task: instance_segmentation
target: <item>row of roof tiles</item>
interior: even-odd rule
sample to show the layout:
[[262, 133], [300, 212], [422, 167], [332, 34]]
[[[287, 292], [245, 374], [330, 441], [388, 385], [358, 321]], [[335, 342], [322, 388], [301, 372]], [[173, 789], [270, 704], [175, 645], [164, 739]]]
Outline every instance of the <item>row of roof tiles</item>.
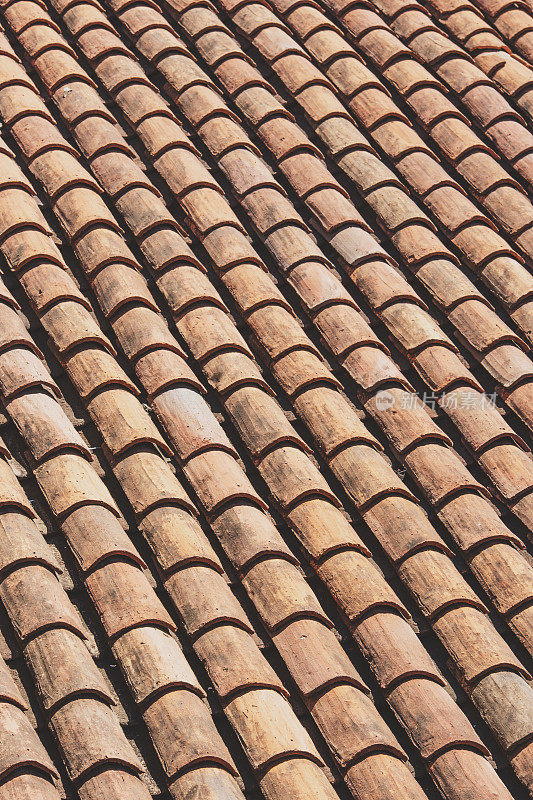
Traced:
[[506, 0], [479, 0], [478, 6], [502, 36], [505, 41], [527, 59], [531, 65], [533, 59], [533, 14], [529, 5], [525, 2], [511, 3]]
[[[406, 318], [406, 324], [399, 330], [405, 334], [409, 331], [412, 335], [407, 322], [413, 323], [413, 315], [435, 331], [438, 330], [427, 314], [412, 306], [423, 306], [421, 302], [405, 281], [403, 281], [394, 268], [383, 261], [377, 265], [375, 261], [370, 261], [360, 265], [357, 270], [359, 281], [358, 285], [373, 308], [379, 315], [381, 320], [385, 321], [396, 333], [402, 322], [401, 311]], [[332, 325], [324, 331], [324, 326], [320, 324], [320, 308], [325, 306], [328, 301], [331, 305], [348, 305], [346, 294], [342, 295], [342, 286], [323, 270], [319, 264], [306, 264], [303, 269], [299, 264], [288, 273], [288, 280], [304, 301], [307, 312], [314, 317], [321, 329], [324, 338], [328, 338], [328, 343], [339, 355], [339, 350], [344, 344], [338, 342], [338, 332], [340, 325], [335, 329], [337, 341], [332, 343], [331, 337], [327, 337]], [[300, 180], [300, 185], [296, 184], [297, 192], [304, 200], [309, 199], [310, 193], [314, 199], [321, 191], [316, 192], [316, 186], [301, 186], [304, 175], [310, 178], [313, 174], [313, 169], [318, 169], [322, 177], [322, 187], [326, 184], [324, 172], [328, 178], [322, 161], [307, 153], [299, 154], [280, 160], [280, 168], [289, 179], [296, 177], [296, 181]], [[215, 34], [213, 30], [217, 23], [216, 15], [203, 7], [196, 9], [189, 9], [184, 16], [184, 23], [201, 52], [204, 38], [212, 39]], [[450, 273], [449, 290], [453, 293], [445, 307], [450, 311], [459, 304], [457, 278], [458, 270], [451, 268]], [[472, 320], [471, 316], [473, 304], [469, 304], [466, 300], [474, 298], [483, 302], [484, 298], [471, 286], [471, 293], [463, 295], [465, 302], [461, 318]], [[316, 281], [317, 286], [321, 280], [320, 286], [322, 293], [320, 297], [309, 297], [305, 295], [304, 290], [312, 278], [313, 273], [317, 274]], [[234, 159], [250, 163], [254, 159], [245, 148], [248, 143], [244, 142], [242, 151], [233, 149], [228, 155], [228, 162], [233, 155]], [[436, 266], [426, 264], [419, 272], [431, 272], [442, 286], [443, 282], [442, 267], [443, 262], [441, 258]], [[377, 381], [370, 388], [367, 376], [347, 367], [351, 375], [365, 390], [377, 387]], [[420, 422], [416, 407], [412, 409], [413, 427], [423, 437], [424, 419], [423, 414]], [[461, 367], [461, 373], [455, 376], [455, 380], [464, 381], [469, 387], [473, 385], [477, 387], [473, 377], [469, 378]], [[231, 164], [225, 171], [234, 186], [240, 175], [235, 175], [236, 169], [231, 171]], [[398, 434], [390, 436], [401, 451], [411, 445], [412, 442], [400, 444], [398, 440]], [[393, 364], [390, 362], [389, 378], [402, 380]], [[244, 59], [244, 54], [236, 54], [236, 47], [232, 44], [232, 59], [237, 63], [239, 59]], [[348, 318], [354, 319], [354, 315], [346, 312], [342, 308], [343, 320], [347, 328]], [[207, 31], [205, 35], [195, 35], [195, 31], [200, 27], [200, 21]], [[441, 334], [441, 349], [449, 347], [449, 342], [444, 339]], [[228, 60], [224, 60], [223, 64], [226, 75], [228, 71]], [[460, 411], [455, 420], [460, 428], [463, 421], [459, 419]], [[269, 139], [263, 138], [269, 149], [273, 149]], [[472, 447], [472, 438], [465, 431], [468, 443]], [[380, 366], [383, 371], [386, 361], [383, 355]], [[237, 101], [242, 98], [246, 91], [241, 91], [238, 96]], [[450, 402], [451, 407], [463, 405], [460, 403]], [[330, 320], [333, 321], [333, 308], [329, 313]], [[332, 175], [329, 183], [334, 186], [335, 182]], [[407, 352], [412, 352], [416, 347], [407, 348]], [[404, 419], [404, 433], [408, 428]], [[329, 287], [329, 298], [324, 294]], [[353, 322], [351, 326], [352, 334], [355, 328]], [[224, 73], [220, 79], [225, 83]], [[380, 273], [377, 273], [376, 266], [380, 267]], [[374, 345], [374, 341], [369, 341], [368, 345]], [[529, 464], [525, 462], [526, 469], [529, 469]], [[263, 205], [261, 213], [266, 213]], [[293, 129], [298, 130], [295, 125], [291, 125]], [[453, 382], [448, 377], [449, 385]], [[229, 38], [225, 32], [222, 36]], [[234, 165], [239, 167], [239, 161]], [[405, 345], [405, 339], [400, 342]], [[380, 375], [382, 381], [385, 375]], [[408, 382], [404, 381], [407, 389]], [[311, 149], [311, 142], [307, 144]], [[440, 389], [444, 388], [441, 382]], [[430, 424], [428, 419], [425, 424]], [[521, 460], [519, 455], [516, 460]], [[154, 18], [151, 24], [155, 24]], [[436, 274], [438, 268], [440, 274]], [[341, 314], [337, 313], [337, 319]], [[255, 162], [260, 163], [256, 158]], [[320, 181], [320, 177], [315, 180]], [[364, 326], [362, 332], [364, 336]], [[474, 450], [479, 449], [474, 446]]]
[[[23, 259], [24, 271], [20, 282], [51, 337], [70, 376], [82, 375], [85, 380], [82, 395], [110, 453], [111, 463], [148, 536], [168, 545], [169, 521], [164, 522], [170, 512], [167, 503], [172, 498], [171, 510], [185, 516], [188, 527], [192, 520], [188, 512], [194, 510], [186, 495], [175, 488], [175, 480], [156, 451], [138, 451], [138, 443], [155, 444], [168, 454], [174, 448], [186, 475], [224, 545], [239, 551], [256, 541], [258, 527], [265, 529], [262, 547], [268, 542], [268, 553], [272, 547], [274, 530], [260, 509], [265, 506], [236, 462], [233, 448], [201, 399], [201, 388], [182, 360], [182, 349], [170, 335], [143, 280], [140, 280], [138, 266], [119, 237], [120, 228], [98, 198], [99, 187], [71, 160], [59, 172], [59, 183], [53, 170], [63, 157], [58, 159], [45, 158], [46, 154], [68, 153], [70, 146], [51, 126], [42, 126], [39, 117], [46, 118], [46, 109], [35, 114], [35, 99], [28, 106], [22, 106], [23, 114], [16, 121], [5, 119], [32, 172], [43, 186], [58, 219], [82, 262], [103, 312], [108, 318], [126, 356], [135, 364], [137, 376], [145, 385], [155, 411], [166, 431], [166, 442], [141, 411], [126, 376], [118, 378], [121, 389], [112, 388], [121, 370], [114, 360], [114, 348], [90, 316], [87, 299], [65, 284], [64, 277], [55, 296], [52, 288], [44, 306], [41, 297], [44, 285], [50, 287], [50, 271], [28, 278], [35, 271], [32, 261], [51, 246], [41, 241], [49, 231], [37, 210], [32, 208], [26, 222], [34, 232], [24, 231], [21, 248], [20, 219], [8, 221], [2, 246], [9, 259], [14, 254], [15, 260]], [[393, 631], [402, 629], [403, 658], [417, 640], [412, 638], [408, 625], [402, 627], [401, 618], [390, 613], [376, 614], [366, 620], [362, 615], [366, 608], [382, 604], [402, 613], [402, 604], [385, 591], [386, 603], [372, 592], [369, 606], [361, 606], [362, 595], [356, 597], [351, 583], [359, 575], [357, 586], [360, 593], [365, 585], [377, 590], [378, 573], [371, 577], [364, 565], [370, 566], [362, 551], [366, 548], [354, 539], [354, 532], [341, 522], [342, 518], [335, 511], [336, 498], [305, 456], [306, 445], [279, 414], [259, 371], [251, 360], [251, 351], [230, 322], [221, 298], [203, 275], [202, 269], [182, 239], [177, 224], [157, 200], [157, 190], [134, 168], [127, 145], [119, 139], [119, 153], [116, 153], [118, 131], [105, 127], [99, 103], [87, 91], [91, 81], [78, 64], [74, 73], [72, 60], [63, 64], [65, 50], [56, 43], [47, 50], [54, 55], [51, 92], [55, 88], [68, 99], [65, 100], [66, 115], [60, 95], [53, 95], [56, 103], [92, 168], [154, 269], [159, 288], [168, 301], [178, 327], [209, 380], [218, 389], [223, 389], [224, 406], [266, 479], [271, 491], [315, 559], [319, 557], [318, 572], [339, 598], [341, 605], [354, 622], [356, 636], [364, 648], [372, 653], [378, 675], [386, 675], [386, 666], [392, 654]], [[261, 277], [259, 257], [249, 249], [237, 219], [222, 202], [221, 190], [204, 169], [201, 178], [185, 179], [178, 173], [179, 184], [176, 184], [172, 169], [177, 163], [199, 175], [193, 146], [185, 138], [166, 105], [154, 112], [156, 96], [145, 76], [135, 67], [136, 74], [132, 77], [123, 61], [119, 65], [93, 53], [96, 74], [113, 95], [154, 159], [155, 164], [177, 194], [207, 250], [223, 271], [223, 279], [269, 357], [276, 378], [288, 372], [278, 366], [286, 359], [292, 369], [290, 379], [295, 382], [295, 375], [306, 375], [304, 382], [298, 377], [294, 386], [300, 390], [294, 404], [318, 443], [326, 442], [350, 408], [336, 389], [335, 380], [323, 365], [317, 368], [318, 354], [308, 340], [290, 322], [289, 306], [279, 292], [264, 278], [261, 284], [262, 296], [249, 298], [251, 282]], [[485, 781], [496, 788], [495, 775], [480, 765], [473, 752], [456, 749], [460, 730], [475, 750], [481, 743], [465, 727], [457, 708], [437, 689], [442, 680], [433, 669], [428, 672], [426, 655], [420, 660], [419, 674], [427, 675], [398, 684], [398, 670], [393, 685], [390, 678], [383, 685], [395, 686], [388, 698], [420, 748], [426, 725], [437, 735], [435, 712], [430, 705], [420, 706], [424, 696], [434, 703], [448, 724], [448, 742], [423, 747], [423, 755], [431, 759], [430, 770], [449, 796], [461, 796], [466, 791], [467, 772], [472, 769], [473, 761], [478, 765], [473, 774], [477, 784], [483, 773]], [[13, 419], [18, 421], [36, 460], [48, 459], [35, 472], [57, 518], [64, 519], [63, 528], [72, 514], [89, 508], [89, 484], [85, 464], [89, 452], [72, 435], [66, 437], [60, 424], [59, 444], [56, 444], [57, 416], [46, 411], [47, 400], [39, 399], [29, 410], [24, 403], [18, 409], [16, 391], [13, 393]], [[242, 633], [241, 640], [232, 642], [235, 627], [215, 626], [211, 642], [207, 630], [205, 636], [197, 636], [208, 624], [204, 615], [215, 597], [218, 604], [217, 617], [226, 594], [218, 577], [219, 571], [211, 565], [197, 566], [170, 575], [165, 583], [221, 697], [227, 696], [221, 676], [217, 678], [217, 659], [227, 650], [234, 658], [247, 654], [248, 665], [254, 664], [263, 678], [256, 677], [255, 685], [263, 686], [265, 679], [261, 660], [254, 658], [244, 613], [237, 610], [232, 599], [222, 616], [225, 622], [231, 620]], [[313, 655], [321, 637], [327, 635], [328, 623], [320, 608], [312, 604], [307, 589], [304, 592], [306, 603], [294, 611], [298, 573], [290, 565], [294, 557], [285, 553], [281, 538], [275, 544], [282, 554], [263, 563], [257, 561], [258, 553], [247, 553], [244, 581], [263, 617], [274, 634], [278, 628], [281, 639], [273, 638], [290, 667], [296, 641], [301, 638], [299, 630], [294, 629], [283, 647], [283, 636], [292, 626], [282, 627], [291, 616], [308, 618], [308, 635], [313, 644]], [[509, 699], [519, 690], [526, 691], [518, 675], [523, 669], [507, 652], [498, 669], [497, 662], [490, 666], [467, 666], [472, 655], [458, 650], [469, 626], [480, 635], [483, 617], [473, 615], [483, 608], [475, 596], [462, 588], [462, 605], [456, 612], [451, 605], [449, 612], [437, 618], [435, 628], [446, 644], [449, 645], [468, 681], [490, 669], [492, 676], [483, 679], [472, 690], [476, 704], [503, 739], [507, 734], [494, 712], [493, 691], [509, 692]], [[343, 676], [351, 690], [325, 692], [319, 702], [313, 702], [313, 714], [330, 745], [347, 768], [354, 756], [352, 749], [343, 754], [340, 741], [334, 740], [339, 735], [339, 714], [346, 714], [346, 709], [351, 708], [352, 719], [368, 718], [368, 706], [363, 704], [359, 679], [352, 674]], [[459, 577], [450, 572], [451, 565], [443, 547], [441, 556], [432, 551], [438, 538], [426, 522], [429, 538], [422, 550], [420, 542], [411, 542], [401, 556], [403, 560], [398, 571], [431, 614], [433, 606], [428, 605], [429, 595], [420, 595], [427, 574], [434, 579], [439, 574], [438, 588], [442, 591], [450, 578], [453, 584]], [[357, 447], [364, 459], [359, 473], [354, 473], [367, 482], [371, 456], [378, 446], [353, 414], [348, 437], [321, 446], [334, 470], [339, 462], [336, 473], [354, 487], [353, 471], [357, 467]], [[417, 513], [409, 492], [399, 488], [399, 482], [390, 475], [386, 490], [369, 485], [366, 494], [356, 497], [367, 521], [374, 520], [374, 531], [380, 531], [382, 545], [388, 532], [382, 528], [392, 508], [407, 521], [410, 513], [417, 522], [425, 518]], [[348, 769], [347, 782], [357, 791], [358, 781], [377, 786], [377, 774], [386, 764], [395, 780], [403, 782], [408, 797], [415, 791], [407, 772], [401, 768], [401, 751], [393, 756], [394, 744], [385, 737], [380, 746], [388, 757], [381, 756], [379, 762], [368, 758]], [[264, 768], [269, 759], [254, 739], [246, 739], [253, 733], [246, 728], [252, 697], [226, 706], [228, 717], [248, 745], [247, 752], [255, 768]], [[277, 706], [265, 689], [252, 691], [256, 723], [267, 733], [276, 729], [275, 708], [288, 713], [287, 706]], [[480, 554], [476, 574], [488, 576], [498, 560], [498, 569], [502, 569], [501, 559], [516, 570], [515, 550], [506, 545], [493, 545]], [[328, 787], [311, 767], [313, 750], [302, 748], [307, 754], [297, 768], [302, 772], [302, 786], [316, 796]], [[121, 104], [120, 95], [131, 87], [146, 98], [141, 107], [151, 107], [150, 115], [139, 121], [135, 116], [128, 117], [128, 104]], [[262, 779], [263, 791], [279, 797], [287, 785], [287, 770], [271, 768]], [[22, 177], [10, 183], [4, 214], [15, 208], [19, 214], [27, 201], [9, 190], [28, 194]], [[143, 127], [153, 131], [154, 119], [172, 133], [172, 140], [162, 143], [160, 138], [155, 152], [151, 149], [153, 138], [146, 134]], [[110, 582], [115, 585], [120, 569], [99, 576], [101, 594], [116, 597], [118, 592], [110, 590]], [[99, 13], [86, 4], [77, 4], [65, 12], [65, 22], [73, 30], [67, 14], [83, 8], [85, 23], [94, 26], [97, 23], [93, 15]], [[262, 206], [258, 202], [249, 212], [256, 228], [268, 243], [268, 234], [273, 226], [261, 228]], [[332, 303], [330, 295], [325, 310], [341, 308], [357, 312], [354, 302], [345, 294]], [[17, 131], [17, 122], [25, 122], [19, 130], [33, 131], [34, 143], [36, 129], [44, 134], [36, 153], [30, 138]], [[296, 683], [311, 673], [310, 661], [293, 665]], [[131, 597], [137, 578], [121, 583], [118, 596]], [[114, 503], [97, 495], [91, 499], [111, 514]], [[82, 147], [99, 130], [98, 153]], [[490, 512], [475, 487], [469, 486], [476, 493], [467, 496], [472, 514], [478, 498]], [[334, 421], [324, 418], [332, 402], [341, 403]], [[524, 772], [527, 747], [514, 760], [519, 772]], [[501, 602], [503, 585], [501, 572], [494, 593], [495, 602]], [[325, 550], [321, 538], [325, 531], [317, 530], [317, 514], [330, 539]], [[327, 267], [322, 257], [314, 252], [307, 263]], [[509, 743], [511, 750], [528, 738], [523, 731]], [[335, 647], [330, 639], [322, 645], [324, 656], [330, 656]], [[247, 502], [234, 508], [222, 510], [230, 497], [234, 503], [238, 498]], [[26, 421], [31, 417], [42, 425], [36, 435]], [[46, 83], [48, 71], [39, 69], [39, 56], [31, 60]], [[72, 487], [67, 477], [79, 471], [80, 485]], [[344, 546], [350, 550], [336, 555], [332, 549], [339, 546], [339, 532]], [[329, 325], [337, 335], [341, 329], [337, 315]], [[22, 6], [26, 14], [30, 3], [9, 4], [16, 18], [17, 6]], [[378, 455], [376, 478], [387, 466]], [[35, 374], [39, 371], [33, 367], [25, 376], [35, 386]], [[527, 607], [519, 631], [528, 632]], [[265, 604], [277, 598], [274, 618]], [[161, 264], [156, 259], [166, 256], [165, 265], [174, 267], [161, 273]], [[60, 257], [52, 258], [47, 268], [61, 267]], [[304, 230], [303, 223], [293, 213], [294, 228]], [[77, 450], [79, 456], [60, 455], [62, 449]], [[74, 122], [70, 116], [79, 98], [84, 111], [75, 110]], [[224, 262], [224, 253], [232, 247], [232, 262]], [[157, 510], [161, 515], [151, 525], [145, 523]], [[340, 348], [355, 354], [363, 345]], [[94, 371], [101, 354], [106, 368]], [[105, 625], [105, 603], [97, 604]], [[228, 663], [220, 666], [220, 675], [227, 677]], [[75, 98], [67, 96], [83, 85], [82, 93]], [[242, 552], [232, 561], [242, 569]], [[41, 21], [34, 12], [35, 23], [26, 29], [38, 28]], [[38, 249], [31, 251], [32, 240], [38, 234]], [[117, 635], [114, 625], [107, 630], [111, 640]], [[428, 460], [419, 468], [422, 477], [430, 464]], [[279, 618], [279, 602], [285, 607], [285, 618]], [[93, 598], [99, 596], [98, 579], [92, 591]], [[121, 55], [135, 63], [123, 45]], [[254, 184], [239, 196], [253, 195]], [[274, 332], [270, 327], [274, 313], [278, 324]], [[388, 643], [383, 656], [374, 649]], [[155, 742], [157, 726], [148, 724]], [[169, 730], [159, 731], [163, 745]], [[78, 357], [77, 368], [68, 369], [71, 361]], [[83, 342], [87, 349], [76, 352], [75, 346]], [[309, 309], [315, 320], [317, 301]], [[83, 501], [75, 499], [81, 484]], [[225, 780], [217, 774], [219, 792]], [[170, 480], [174, 489], [161, 492]], [[184, 616], [183, 609], [191, 609], [192, 617]], [[326, 380], [329, 388], [322, 389], [319, 382]], [[512, 436], [513, 448], [522, 444]], [[121, 613], [132, 613], [129, 604]], [[293, 282], [307, 289], [303, 280]], [[461, 520], [465, 511], [455, 510]], [[66, 184], [65, 167], [71, 176]], [[454, 729], [453, 743], [449, 740], [449, 734]], [[444, 607], [440, 600], [434, 611]], [[515, 536], [501, 537], [516, 542]], [[332, 539], [334, 528], [337, 532], [337, 540]], [[194, 609], [191, 609], [191, 597], [195, 598]], [[79, 532], [88, 524], [85, 518]], [[390, 534], [399, 535], [396, 526]], [[315, 620], [312, 636], [309, 626]], [[9, 240], [17, 236], [10, 249]], [[302, 237], [295, 239], [301, 248]], [[143, 602], [136, 605], [147, 611]], [[273, 689], [283, 694], [282, 686]], [[353, 730], [349, 731], [353, 748]], [[304, 783], [304, 773], [311, 784]], [[281, 196], [276, 187], [276, 200]], [[0, 90], [0, 106], [4, 92]], [[289, 271], [289, 277], [299, 268]], [[93, 379], [92, 387], [86, 380]], [[25, 352], [28, 348], [27, 342], [23, 346]]]
[[[233, 666], [233, 674], [235, 678], [236, 666], [234, 662], [237, 650], [240, 654], [241, 669], [245, 663], [247, 672], [261, 669], [261, 659], [258, 664], [258, 650], [254, 658], [255, 646], [250, 651], [251, 643], [249, 635], [249, 625], [243, 612], [239, 610], [235, 600], [230, 600], [230, 594], [225, 604], [222, 588], [223, 584], [218, 577], [218, 571], [213, 571], [213, 566], [207, 567], [192, 566], [187, 570], [183, 570], [169, 577], [168, 582], [178, 600], [179, 606], [185, 610], [190, 607], [192, 593], [200, 595], [196, 603], [184, 617], [184, 622], [191, 635], [197, 637], [204, 628], [213, 624], [210, 618], [206, 616], [211, 601], [216, 598], [216, 615], [225, 621], [232, 620], [233, 625], [225, 629], [226, 645], [220, 651], [213, 643], [212, 648], [212, 660], [208, 662], [214, 674], [213, 678], [222, 695], [226, 698], [235, 688], [228, 687], [229, 677], [225, 663], [218, 666], [221, 671], [217, 681], [217, 663], [223, 655]], [[112, 508], [110, 501], [102, 498], [103, 486], [98, 493], [91, 492], [91, 487], [84, 463], [79, 457], [58, 455], [51, 459], [51, 453], [60, 445], [56, 445], [52, 450], [47, 450], [46, 454], [41, 454], [41, 458], [47, 454], [48, 458], [42, 466], [36, 468], [36, 475], [53, 510], [60, 519], [67, 518], [63, 524], [64, 529], [69, 530], [72, 511], [76, 512], [81, 502], [104, 503], [106, 508]], [[175, 491], [171, 494], [169, 487], [170, 476], [167, 477], [166, 484], [163, 480], [165, 467], [159, 456], [154, 453], [135, 453], [134, 455], [126, 456], [115, 467], [116, 474], [127, 494], [131, 494], [133, 504], [138, 515], [143, 515], [142, 525], [147, 524], [145, 515], [155, 506], [165, 501], [181, 504], [183, 496]], [[106, 443], [115, 457], [120, 456], [123, 448], [116, 444], [116, 438], [124, 432], [124, 422], [127, 421], [126, 433], [131, 437], [135, 419], [139, 418], [139, 408], [135, 417], [132, 406], [125, 399], [132, 398], [131, 394], [121, 392], [120, 396], [122, 401], [120, 405], [121, 417], [117, 418], [114, 414], [119, 390], [109, 388], [96, 396], [94, 400], [88, 403], [89, 412], [93, 415]], [[272, 592], [275, 586], [276, 575], [270, 576], [263, 566], [257, 565], [255, 572], [260, 574], [252, 574], [252, 569], [248, 570], [246, 578], [247, 584], [253, 587], [257, 582], [256, 595], [265, 602], [273, 602], [267, 591], [268, 587]], [[297, 598], [289, 596], [285, 590], [285, 601], [290, 605], [285, 614], [292, 614], [325, 617], [314, 600], [315, 607], [295, 612], [294, 605]], [[37, 415], [32, 417], [36, 425], [51, 424], [50, 418], [44, 421], [42, 415], [47, 406], [41, 397], [37, 406], [32, 409]], [[120, 591], [116, 590], [117, 598], [122, 597], [130, 608], [132, 596], [138, 597], [133, 583], [128, 589], [122, 584]], [[284, 577], [286, 582], [292, 586], [293, 592], [298, 575], [293, 569], [287, 574], [288, 565], [284, 567], [285, 575], [278, 567], [278, 580]], [[280, 619], [280, 611], [279, 602], [282, 598], [279, 588], [274, 595], [278, 603], [273, 613], [277, 616], [269, 621], [274, 629], [283, 623], [283, 618]], [[204, 640], [219, 639], [221, 634], [216, 637], [213, 631], [208, 630], [204, 636], [195, 640], [200, 653], [204, 652], [202, 648], [208, 646]], [[214, 464], [207, 459], [204, 459], [204, 480], [209, 484], [207, 468], [212, 470], [212, 485], [216, 478], [216, 458]], [[137, 437], [129, 440], [128, 448], [137, 441], [146, 441], [146, 424], [135, 431]], [[324, 657], [331, 659], [335, 650], [333, 646], [336, 642], [334, 637], [327, 644], [323, 641]], [[8, 411], [14, 414], [15, 421], [20, 418], [16, 413], [21, 414], [24, 420], [26, 409], [9, 404]], [[64, 449], [72, 450], [76, 446], [72, 436], [61, 443]], [[252, 683], [261, 686], [266, 683], [264, 664], [262, 677], [256, 676]], [[220, 494], [221, 487], [209, 489], [207, 484], [204, 494], [210, 500], [217, 490]], [[167, 518], [164, 529], [174, 520], [168, 518], [172, 511], [178, 512], [176, 508], [164, 508]], [[112, 639], [119, 633], [112, 625], [106, 632]], [[146, 603], [134, 603], [133, 608], [146, 612]], [[245, 629], [240, 636], [235, 633], [233, 626], [236, 623]], [[53, 331], [59, 326], [57, 321], [49, 330], [55, 341], [59, 338]], [[296, 677], [304, 676], [306, 679], [308, 670], [304, 669], [296, 670]], [[179, 397], [180, 391], [190, 392], [190, 390], [178, 390], [173, 390], [173, 398]], [[197, 470], [201, 469], [202, 459], [200, 454], [197, 458]], [[292, 660], [297, 666], [298, 660], [292, 646]], [[145, 479], [146, 493], [142, 491], [141, 475]], [[121, 604], [119, 617], [126, 616], [126, 611]], [[287, 641], [288, 633], [286, 628], [280, 641]], [[161, 520], [154, 535], [161, 535]], [[349, 686], [354, 681], [352, 673], [347, 678]], [[272, 724], [272, 708], [270, 714], [263, 713]], [[99, 610], [102, 615], [105, 606], [100, 603]], [[255, 522], [253, 510], [250, 510], [251, 521]], [[163, 404], [163, 396], [159, 394], [157, 400]], [[74, 484], [70, 485], [73, 476], [78, 477]], [[154, 512], [162, 513], [163, 509], [154, 508]], [[308, 639], [309, 643], [316, 640], [317, 636]], [[368, 709], [364, 707], [364, 714], [368, 718]], [[268, 735], [268, 725], [264, 732], [264, 736]], [[163, 624], [163, 620], [157, 619], [159, 625]], [[240, 642], [231, 643], [236, 637]], [[268, 527], [266, 517], [263, 526]], [[301, 599], [305, 602], [305, 590]], [[242, 690], [242, 673], [241, 682], [238, 688]], [[38, 431], [43, 436], [43, 427]], [[196, 571], [198, 580], [193, 579]], [[25, 425], [18, 425], [25, 431]], [[62, 316], [61, 320], [66, 321], [66, 316]], [[72, 303], [68, 298], [64, 303]], [[122, 429], [118, 423], [123, 421]], [[322, 639], [328, 634], [324, 631]], [[283, 552], [283, 546], [277, 545]], [[92, 591], [94, 597], [95, 591], [93, 586]], [[158, 351], [166, 354], [166, 350]], [[55, 408], [59, 415], [59, 407]], [[388, 738], [390, 743], [391, 737], [389, 733]], [[93, 484], [95, 479], [93, 474], [92, 478]], [[115, 618], [118, 612], [115, 608]], [[206, 756], [205, 761], [211, 760]], [[248, 648], [244, 647], [248, 641]], [[36, 256], [41, 251], [37, 250]], [[28, 262], [25, 269], [29, 268]], [[281, 564], [286, 564], [284, 559]], [[213, 419], [211, 426], [215, 424]], [[270, 539], [274, 534], [270, 533]], [[61, 304], [57, 303], [56, 308]], [[401, 751], [397, 748], [401, 756]]]
[[[292, 502], [291, 499], [291, 497], [288, 497], [288, 501], [287, 499], [286, 502]], [[255, 432], [256, 436], [257, 434], [257, 427], [254, 432]], [[261, 416], [256, 414], [257, 418], [258, 417]], [[257, 458], [257, 453], [256, 456]]]
[[452, 37], [457, 39], [461, 45], [471, 56], [479, 68], [499, 86], [510, 99], [515, 101], [527, 120], [531, 121], [533, 114], [533, 99], [529, 65], [521, 58], [510, 51], [491, 24], [487, 23], [479, 9], [472, 3], [434, 0], [429, 5], [429, 10], [434, 21], [442, 26]]
[[[355, 53], [320, 12], [308, 6], [299, 8], [289, 16], [297, 33], [305, 38], [306, 45], [348, 101], [350, 109], [379, 146], [391, 157], [403, 178], [428, 207], [452, 242], [462, 250], [472, 267], [483, 275], [486, 283], [510, 310], [524, 304], [524, 333], [528, 332], [529, 278], [516, 259], [516, 255], [491, 228], [490, 224], [436, 160], [434, 155], [367, 68], [360, 66]], [[269, 43], [261, 44], [269, 30], [280, 33], [277, 19], [256, 3], [263, 26], [253, 41], [259, 50], [318, 126], [318, 132], [328, 142], [338, 142], [333, 146], [349, 167], [348, 171], [402, 254], [417, 270], [432, 257], [440, 262], [453, 261], [453, 257], [436, 238], [431, 222], [409, 198], [393, 173], [374, 159], [361, 163], [359, 158], [346, 159], [347, 151], [360, 156], [359, 151], [370, 147], [353, 125], [342, 123], [343, 139], [339, 142], [338, 127], [327, 136], [329, 118], [346, 115], [331, 86], [311, 85], [298, 93], [291, 84], [288, 70], [305, 70], [312, 85], [313, 70], [303, 53], [299, 58], [290, 51], [290, 40], [285, 32], [286, 57], [276, 51], [269, 53]], [[422, 272], [420, 278], [440, 304], [448, 311], [452, 311], [458, 298], [451, 287], [439, 286]], [[468, 135], [458, 131], [456, 142], [461, 142], [467, 159], [472, 159], [474, 181], [482, 178], [484, 158], [492, 158], [485, 152], [472, 151], [467, 139], [473, 134], [469, 127]], [[516, 277], [515, 289], [508, 283], [503, 295], [492, 275], [500, 274], [504, 263]], [[252, 23], [241, 25], [239, 14], [234, 15], [242, 32], [249, 36]], [[365, 116], [364, 108], [372, 115], [384, 102], [390, 109], [384, 108], [376, 119]], [[458, 213], [461, 208], [465, 212], [461, 220], [446, 219], [450, 213]], [[451, 126], [458, 115], [450, 103]], [[313, 111], [313, 102], [322, 104], [320, 115]], [[495, 174], [488, 185], [497, 186], [499, 179]], [[447, 268], [448, 274], [458, 274], [451, 263]], [[478, 247], [482, 229], [485, 250]], [[484, 327], [491, 330], [488, 316], [484, 321]], [[479, 344], [481, 352], [489, 341]], [[508, 261], [499, 262], [507, 254]], [[490, 242], [494, 234], [492, 253]]]

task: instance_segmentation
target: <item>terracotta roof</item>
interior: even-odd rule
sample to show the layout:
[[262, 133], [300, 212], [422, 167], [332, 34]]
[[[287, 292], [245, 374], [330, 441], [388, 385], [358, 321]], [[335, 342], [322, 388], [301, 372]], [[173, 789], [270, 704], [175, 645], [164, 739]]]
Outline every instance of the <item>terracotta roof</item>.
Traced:
[[0, 0], [0, 245], [3, 281], [0, 285], [0, 600], [0, 799], [160, 800], [347, 800], [517, 800], [533, 794], [533, 563], [533, 466], [529, 448], [533, 418], [533, 208], [533, 10], [525, 1], [415, 0], [161, 0]]

